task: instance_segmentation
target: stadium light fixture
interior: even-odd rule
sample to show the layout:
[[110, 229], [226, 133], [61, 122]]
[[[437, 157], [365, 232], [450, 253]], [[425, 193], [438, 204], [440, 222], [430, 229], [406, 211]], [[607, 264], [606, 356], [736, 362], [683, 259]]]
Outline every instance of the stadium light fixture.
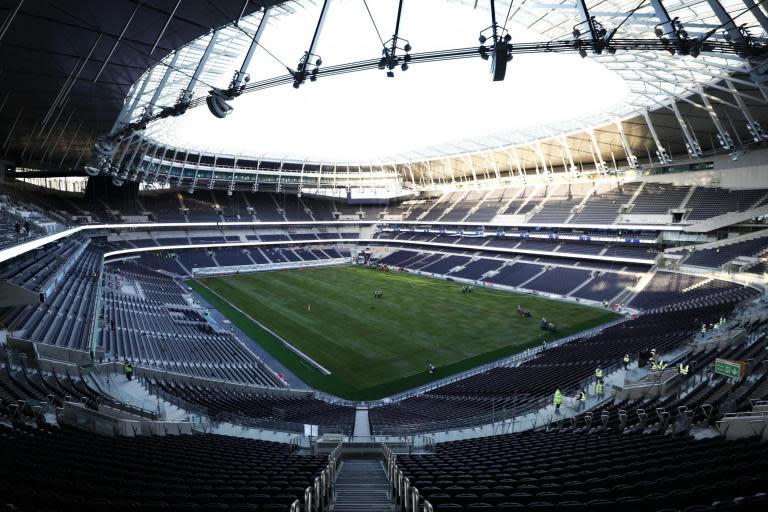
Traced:
[[[399, 33], [402, 14], [403, 0], [399, 0], [398, 10], [394, 34], [389, 40], [383, 43], [382, 57], [379, 63], [379, 69], [387, 69], [386, 77], [391, 78], [395, 77], [394, 70], [399, 64], [402, 71], [407, 71], [412, 58], [410, 54], [412, 47], [409, 41], [403, 37]], [[398, 49], [405, 53], [401, 58], [397, 54]]]
[[[506, 74], [507, 63], [511, 61], [513, 57], [512, 53], [511, 36], [505, 28], [498, 25], [495, 12], [495, 0], [490, 0], [492, 24], [481, 31], [478, 38], [481, 45], [478, 49], [479, 54], [483, 60], [491, 59], [491, 73], [493, 77], [493, 81], [504, 81]], [[486, 45], [488, 41], [492, 44]]]

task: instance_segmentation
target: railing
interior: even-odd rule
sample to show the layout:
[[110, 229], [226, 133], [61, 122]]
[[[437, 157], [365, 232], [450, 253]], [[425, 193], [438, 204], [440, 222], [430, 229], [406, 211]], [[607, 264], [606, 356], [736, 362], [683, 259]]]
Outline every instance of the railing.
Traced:
[[342, 443], [340, 442], [332, 451], [328, 457], [328, 463], [319, 476], [315, 477], [313, 484], [305, 489], [303, 502], [297, 498], [290, 506], [290, 512], [320, 512], [329, 510], [334, 498], [335, 488], [335, 483], [338, 471], [338, 463], [340, 458]]
[[[387, 478], [390, 484], [390, 490], [395, 501], [398, 510], [405, 512], [430, 512], [433, 510], [431, 505], [428, 501], [423, 499], [416, 487], [411, 484], [409, 479], [397, 465], [397, 456], [388, 446], [382, 445], [385, 461]], [[419, 507], [423, 504], [423, 508]]]

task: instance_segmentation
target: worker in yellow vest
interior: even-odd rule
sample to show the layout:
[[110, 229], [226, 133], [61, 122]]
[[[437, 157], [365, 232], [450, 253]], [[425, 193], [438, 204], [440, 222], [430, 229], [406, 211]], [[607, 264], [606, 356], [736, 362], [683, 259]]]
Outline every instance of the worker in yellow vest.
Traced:
[[562, 398], [563, 400], [561, 389], [557, 388], [554, 395], [554, 400], [555, 412], [556, 414], [560, 414], [560, 407], [562, 403]]
[[600, 383], [603, 381], [603, 370], [599, 367], [598, 366], [595, 370], [595, 374], [596, 380], [599, 384]]
[[629, 354], [625, 354], [625, 355], [623, 358], [623, 363], [625, 371], [628, 369], [628, 365], [630, 364], [630, 358]]
[[582, 388], [579, 392], [577, 396], [578, 404], [578, 410], [581, 411], [585, 409], [586, 408], [587, 394], [586, 390]]
[[604, 395], [604, 386], [602, 382], [599, 382], [596, 384], [595, 391], [598, 398], [602, 399]]
[[680, 375], [684, 378], [686, 378], [689, 374], [689, 365], [687, 364], [682, 364], [682, 363], [678, 365], [678, 371]]

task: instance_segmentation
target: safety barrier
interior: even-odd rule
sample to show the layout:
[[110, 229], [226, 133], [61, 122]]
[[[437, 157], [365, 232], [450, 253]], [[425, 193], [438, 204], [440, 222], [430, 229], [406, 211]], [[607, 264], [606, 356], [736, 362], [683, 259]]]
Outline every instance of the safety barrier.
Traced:
[[390, 484], [390, 488], [398, 510], [404, 512], [432, 512], [433, 508], [429, 501], [423, 499], [418, 490], [415, 486], [411, 485], [409, 478], [405, 476], [401, 469], [397, 465], [397, 456], [387, 445], [381, 445], [385, 460], [387, 478]]
[[338, 464], [341, 452], [342, 443], [340, 442], [328, 456], [328, 463], [319, 476], [315, 477], [314, 483], [305, 489], [303, 502], [297, 498], [290, 506], [290, 512], [320, 512], [329, 510], [330, 506], [333, 501], [335, 485], [338, 469]]

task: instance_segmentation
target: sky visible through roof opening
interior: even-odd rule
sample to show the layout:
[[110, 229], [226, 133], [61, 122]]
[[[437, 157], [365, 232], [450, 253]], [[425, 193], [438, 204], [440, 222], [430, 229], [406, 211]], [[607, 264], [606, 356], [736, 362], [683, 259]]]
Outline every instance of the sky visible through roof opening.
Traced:
[[[443, 152], [447, 143], [458, 153], [483, 145], [504, 146], [505, 133], [535, 128], [592, 115], [622, 103], [629, 89], [621, 77], [594, 61], [571, 54], [517, 55], [508, 67], [505, 82], [492, 82], [490, 63], [479, 58], [412, 65], [405, 73], [397, 67], [394, 78], [387, 78], [384, 71], [374, 70], [321, 78], [296, 90], [289, 85], [245, 94], [231, 103], [236, 110], [225, 119], [214, 118], [205, 107], [195, 108], [182, 117], [162, 121], [152, 130], [159, 140], [180, 147], [219, 153], [299, 161], [350, 162], [375, 162], [393, 157], [422, 156]], [[490, 24], [490, 12], [467, 3], [444, 0], [405, 1], [400, 34], [409, 40], [415, 52], [477, 46], [479, 32]], [[316, 53], [322, 57], [324, 66], [380, 57], [382, 45], [362, 0], [333, 0]], [[292, 68], [308, 47], [320, 10], [321, 1], [272, 22], [261, 39], [263, 46]], [[384, 41], [393, 34], [397, 5], [396, 0], [368, 0], [368, 5]], [[249, 69], [253, 81], [285, 74], [285, 68], [262, 49], [258, 49]], [[542, 41], [548, 38], [509, 22], [513, 42]], [[232, 75], [227, 73], [216, 86], [227, 87]], [[242, 57], [236, 58], [232, 71], [242, 62]], [[503, 23], [506, 9], [498, 14]]]

